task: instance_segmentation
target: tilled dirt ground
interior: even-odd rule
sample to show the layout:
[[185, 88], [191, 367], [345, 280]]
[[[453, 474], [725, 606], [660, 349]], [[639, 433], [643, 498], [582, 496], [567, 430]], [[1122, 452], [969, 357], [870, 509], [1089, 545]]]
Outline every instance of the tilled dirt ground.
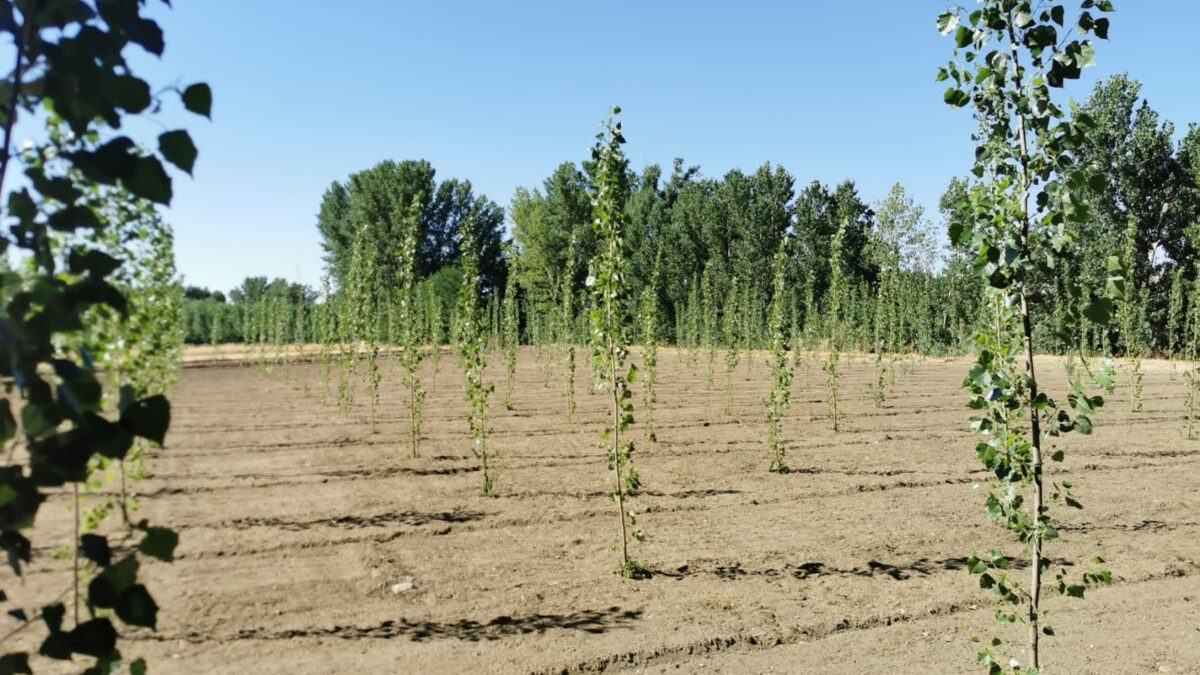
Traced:
[[[561, 373], [555, 365], [548, 380], [531, 352], [522, 353], [514, 410], [503, 409], [503, 369], [493, 366], [492, 446], [502, 457], [498, 498], [482, 498], [467, 429], [461, 377], [448, 355], [435, 376], [426, 361], [427, 402], [421, 456], [413, 459], [407, 441], [399, 370], [385, 377], [378, 420], [372, 430], [362, 393], [349, 415], [320, 403], [321, 373], [317, 365], [285, 365], [268, 376], [247, 366], [189, 367], [173, 397], [174, 420], [167, 448], [151, 460], [152, 478], [141, 484], [141, 515], [180, 528], [179, 560], [143, 569], [162, 608], [158, 633], [128, 633], [125, 654], [146, 656], [155, 673], [471, 673], [698, 672], [758, 673], [979, 672], [973, 635], [1022, 639], [1024, 628], [997, 629], [989, 597], [963, 568], [966, 555], [998, 545], [1018, 554], [1009, 534], [986, 521], [976, 484], [988, 477], [979, 471], [961, 383], [967, 361], [907, 360], [896, 364], [897, 386], [880, 409], [870, 399], [871, 363], [843, 359], [843, 430], [834, 434], [827, 420], [825, 376], [816, 360], [801, 360], [785, 429], [792, 475], [768, 474], [763, 405], [769, 374], [761, 355], [737, 370], [732, 411], [726, 411], [722, 357], [710, 391], [703, 356], [694, 370], [683, 353], [664, 351], [660, 368], [656, 442], [639, 442], [636, 458], [645, 488], [635, 502], [649, 539], [635, 554], [655, 572], [650, 580], [626, 581], [615, 576], [617, 515], [606, 493], [606, 464], [597, 443], [604, 421], [604, 397], [586, 393], [587, 361], [580, 353], [578, 412], [568, 423]], [[1049, 466], [1053, 478], [1072, 480], [1084, 511], [1055, 506], [1063, 536], [1048, 547], [1050, 557], [1083, 562], [1098, 554], [1107, 560], [1116, 582], [1079, 600], [1051, 597], [1047, 602], [1056, 636], [1043, 641], [1048, 673], [1200, 673], [1200, 443], [1181, 438], [1183, 384], [1169, 363], [1147, 363], [1145, 410], [1133, 414], [1123, 387], [1098, 415], [1095, 436], [1063, 439], [1067, 462]], [[38, 526], [39, 546], [67, 530], [66, 499], [50, 502]], [[45, 590], [63, 579], [63, 564], [42, 559], [24, 590]], [[1055, 392], [1066, 386], [1062, 363], [1048, 359], [1039, 365]], [[12, 638], [36, 649], [35, 629]]]

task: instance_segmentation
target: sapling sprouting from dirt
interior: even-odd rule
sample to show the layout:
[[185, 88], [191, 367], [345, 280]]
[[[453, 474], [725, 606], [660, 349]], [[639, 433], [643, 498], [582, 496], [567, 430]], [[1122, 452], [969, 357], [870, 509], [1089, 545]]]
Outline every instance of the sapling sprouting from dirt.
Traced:
[[658, 296], [660, 256], [656, 256], [654, 267], [650, 277], [650, 283], [644, 288], [639, 308], [639, 315], [642, 338], [642, 357], [643, 367], [642, 382], [644, 393], [645, 421], [644, 428], [647, 441], [657, 441], [654, 423], [654, 411], [657, 400], [655, 387], [657, 378], [659, 329], [659, 314], [660, 310]]
[[446, 342], [444, 310], [441, 297], [437, 294], [431, 286], [425, 283], [424, 288], [427, 298], [427, 314], [429, 322], [429, 330], [428, 335], [432, 369], [435, 375], [440, 372], [441, 354], [441, 346]]
[[1166, 328], [1167, 336], [1167, 353], [1173, 363], [1179, 348], [1186, 341], [1181, 338], [1185, 335], [1184, 327], [1186, 320], [1185, 305], [1184, 301], [1187, 283], [1184, 277], [1185, 265], [1178, 265], [1172, 274], [1171, 279], [1171, 288], [1169, 296]]
[[355, 238], [345, 284], [338, 290], [338, 344], [339, 380], [337, 393], [338, 407], [344, 412], [350, 412], [354, 398], [354, 378], [361, 360], [361, 341], [372, 321], [370, 316], [365, 315], [367, 288], [373, 267], [372, 260], [374, 255], [367, 243], [366, 231], [363, 227]]
[[885, 273], [878, 286], [876, 299], [875, 312], [873, 319], [874, 343], [874, 374], [871, 386], [872, 399], [876, 408], [881, 408], [886, 400], [887, 392], [894, 382], [894, 364], [890, 361], [885, 362], [884, 353], [887, 347], [885, 340], [886, 327], [889, 314], [889, 297], [888, 292], [890, 275]]
[[702, 298], [703, 302], [702, 321], [702, 341], [706, 349], [706, 387], [710, 392], [714, 387], [716, 355], [720, 338], [719, 310], [720, 304], [715, 278], [717, 272], [712, 265], [705, 265], [702, 277]]
[[1136, 268], [1138, 260], [1137, 250], [1138, 220], [1130, 216], [1126, 230], [1122, 261], [1126, 269], [1131, 270], [1131, 278], [1127, 281], [1119, 312], [1119, 328], [1128, 368], [1131, 407], [1133, 412], [1140, 412], [1143, 407], [1142, 393], [1144, 376], [1141, 366], [1142, 341], [1141, 336], [1145, 307], [1138, 292], [1137, 275], [1133, 272]]
[[506, 410], [512, 410], [516, 378], [517, 361], [519, 352], [520, 336], [519, 308], [515, 276], [510, 273], [501, 306], [502, 317], [501, 336], [501, 342], [503, 350], [506, 378], [503, 403]]
[[827, 376], [827, 385], [829, 392], [828, 417], [834, 432], [840, 431], [840, 376], [839, 372], [840, 350], [844, 339], [845, 327], [842, 316], [842, 306], [847, 290], [843, 265], [846, 224], [843, 220], [831, 242], [827, 316], [827, 342], [828, 356], [823, 368]]
[[700, 284], [697, 278], [693, 277], [690, 282], [686, 305], [686, 311], [684, 315], [687, 339], [685, 344], [688, 348], [687, 359], [694, 376], [699, 360], [699, 351], [702, 345], [702, 307], [700, 297]]
[[321, 303], [316, 307], [317, 315], [316, 333], [320, 346], [318, 354], [319, 374], [321, 382], [319, 400], [321, 404], [328, 405], [332, 398], [332, 388], [331, 383], [337, 338], [337, 314], [335, 301], [331, 286], [331, 278], [328, 272], [322, 277]]
[[418, 458], [422, 426], [422, 411], [425, 394], [418, 372], [425, 353], [422, 348], [422, 337], [416, 310], [419, 300], [420, 285], [417, 279], [417, 243], [421, 211], [421, 202], [418, 197], [413, 202], [402, 220], [403, 226], [400, 237], [397, 259], [397, 294], [394, 305], [400, 351], [399, 355], [403, 369], [408, 412], [407, 428], [412, 456]]
[[[949, 240], [974, 261], [974, 270], [987, 284], [980, 312], [990, 312], [988, 327], [977, 333], [978, 356], [963, 385], [970, 391], [971, 424], [980, 437], [975, 449], [979, 459], [995, 478], [986, 493], [987, 516], [1015, 534], [1029, 560], [1027, 584], [1012, 576], [1013, 559], [999, 548], [968, 557], [967, 567], [995, 596], [997, 621], [1004, 624], [1022, 621], [1029, 631], [1024, 660], [1000, 653], [1003, 641], [997, 636], [978, 652], [978, 661], [992, 673], [1008, 671], [1026, 674], [1043, 672], [1039, 639], [1054, 632], [1046, 622], [1042, 592], [1046, 586], [1062, 596], [1083, 597], [1086, 587], [1112, 581], [1099, 556], [1086, 565], [1064, 564], [1045, 553], [1045, 545], [1059, 536], [1049, 510], [1051, 500], [1081, 509], [1069, 481], [1045, 479], [1044, 461], [1062, 462], [1064, 451], [1045, 446], [1053, 437], [1072, 431], [1090, 435], [1093, 416], [1105, 399], [1087, 392], [1081, 376], [1073, 378], [1063, 404], [1047, 395], [1035, 369], [1034, 326], [1052, 311], [1042, 287], [1077, 244], [1073, 232], [1088, 216], [1083, 197], [1089, 176], [1073, 160], [1072, 151], [1084, 139], [1092, 123], [1085, 115], [1069, 120], [1051, 95], [1093, 62], [1095, 51], [1089, 36], [1107, 37], [1109, 1], [1084, 0], [1075, 20], [1068, 22], [1065, 7], [1022, 0], [984, 0], [975, 11], [949, 10], [937, 18], [939, 32], [955, 36], [955, 59], [939, 71], [938, 80], [950, 82], [943, 99], [954, 108], [972, 105], [979, 128], [974, 170], [979, 182], [963, 196], [962, 211], [970, 217], [950, 222]], [[1110, 324], [1115, 304], [1124, 297], [1126, 273], [1118, 257], [1106, 261], [1107, 279], [1101, 288], [1083, 288], [1076, 277], [1065, 278], [1061, 339], [1074, 344], [1084, 318], [1096, 327]], [[1078, 371], [1109, 392], [1114, 384], [1112, 362], [1093, 373], [1080, 345]]]
[[465, 381], [465, 393], [468, 405], [468, 424], [472, 438], [472, 451], [479, 464], [481, 475], [481, 490], [482, 496], [495, 496], [496, 457], [488, 445], [488, 399], [494, 385], [485, 382], [487, 338], [480, 301], [481, 279], [479, 253], [472, 219], [466, 218], [460, 229], [462, 260], [462, 275], [457, 312], [457, 345]]
[[364, 344], [365, 376], [368, 400], [368, 414], [371, 433], [375, 433], [382, 377], [382, 373], [379, 362], [380, 349], [379, 312], [381, 305], [379, 294], [381, 290], [372, 282], [377, 276], [377, 259], [374, 246], [368, 245], [371, 251], [365, 258], [365, 282], [355, 295], [357, 312], [361, 318], [360, 337]]
[[640, 486], [639, 474], [631, 461], [635, 446], [625, 435], [634, 422], [631, 386], [636, 383], [637, 369], [632, 363], [627, 366], [628, 351], [625, 335], [625, 253], [624, 231], [625, 209], [624, 178], [627, 163], [620, 146], [625, 142], [620, 122], [615, 120], [621, 109], [614, 106], [593, 148], [592, 224], [598, 239], [598, 249], [591, 261], [589, 283], [592, 293], [590, 310], [592, 357], [600, 388], [608, 394], [610, 419], [599, 444], [605, 451], [611, 476], [611, 493], [619, 513], [619, 535], [617, 545], [621, 560], [618, 571], [624, 578], [643, 578], [649, 575], [648, 570], [629, 554], [629, 538], [643, 541], [644, 535], [637, 525], [636, 515], [627, 502]]
[[[1183, 332], [1184, 336], [1183, 356], [1187, 363], [1184, 373], [1184, 381], [1186, 386], [1185, 401], [1185, 413], [1183, 423], [1183, 435], [1188, 440], [1200, 440], [1200, 259], [1195, 262], [1198, 277], [1193, 281], [1190, 305]], [[1200, 225], [1195, 229], [1200, 230]]]
[[725, 413], [732, 416], [734, 409], [733, 378], [740, 359], [739, 346], [742, 329], [739, 319], [739, 307], [738, 280], [734, 276], [731, 280], [725, 304], [723, 308], [723, 337], [725, 344]]
[[575, 293], [576, 239], [572, 235], [568, 248], [565, 268], [562, 277], [561, 306], [562, 339], [564, 344], [564, 358], [565, 395], [568, 421], [572, 421], [576, 408], [575, 387], [576, 367], [575, 304]]
[[788, 295], [786, 269], [788, 258], [788, 239], [786, 235], [775, 256], [773, 264], [773, 290], [768, 324], [769, 334], [769, 363], [772, 374], [772, 388], [765, 398], [768, 426], [768, 451], [770, 459], [769, 471], [776, 473], [788, 473], [790, 470], [786, 462], [786, 452], [782, 430], [782, 421], [790, 405], [790, 389], [793, 375], [787, 352], [788, 338], [786, 330]]

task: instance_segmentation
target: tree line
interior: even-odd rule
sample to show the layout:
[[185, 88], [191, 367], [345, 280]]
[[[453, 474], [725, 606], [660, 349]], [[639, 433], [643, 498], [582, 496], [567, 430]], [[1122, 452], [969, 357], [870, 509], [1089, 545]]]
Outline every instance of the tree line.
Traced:
[[[817, 347], [832, 304], [830, 280], [836, 273], [845, 285], [840, 311], [845, 318], [847, 348], [938, 353], [970, 351], [983, 284], [973, 268], [981, 263], [945, 245], [937, 230], [960, 228], [971, 216], [964, 206], [979, 177], [969, 175], [951, 180], [939, 202], [937, 223], [897, 183], [885, 197], [870, 201], [853, 181], [801, 183], [782, 166], [766, 163], [750, 173], [735, 169], [717, 178], [678, 158], [668, 170], [653, 164], [637, 172], [624, 164], [618, 186], [626, 211], [629, 264], [625, 313], [633, 317], [647, 301], [658, 309], [658, 342], [683, 346], [734, 341], [761, 350], [769, 346], [768, 314], [774, 296], [772, 262], [786, 234], [795, 237], [782, 268], [789, 317], [810, 347]], [[1170, 354], [1182, 344], [1200, 232], [1200, 127], [1193, 123], [1181, 134], [1141, 97], [1141, 83], [1125, 74], [1097, 83], [1089, 98], [1070, 113], [1090, 128], [1074, 159], [1092, 168], [1093, 179], [1080, 188], [1089, 218], [1072, 226], [1074, 244], [1054, 277], [1038, 280], [1050, 299], [1048, 316], [1037, 317], [1038, 348], [1062, 353], [1081, 341], [1090, 349], [1123, 354], [1134, 350]], [[400, 272], [398, 236], [411, 212], [417, 214], [416, 274], [424, 286], [425, 311], [434, 303], [445, 316], [440, 334], [448, 337], [460, 275], [462, 227], [470, 226], [479, 259], [481, 292], [489, 301], [488, 324], [500, 331], [500, 296], [511, 285], [517, 298], [519, 334], [526, 343], [564, 329], [560, 311], [567, 293], [584, 294], [597, 245], [589, 193], [595, 167], [590, 160], [562, 163], [539, 187], [517, 188], [507, 212], [462, 179], [438, 180], [433, 166], [425, 160], [385, 161], [333, 184], [324, 192], [317, 218], [333, 298], [347, 285], [356, 240], [377, 253], [369, 281], [383, 299], [395, 297]], [[272, 331], [282, 331], [285, 342], [314, 341], [316, 308], [324, 296], [308, 287], [254, 276], [224, 299], [200, 289], [187, 293], [187, 340], [192, 343], [251, 342]], [[1081, 336], [1062, 333], [1068, 303], [1054, 291], [1069, 275], [1092, 283], [1103, 279], [1105, 258], [1122, 250], [1130, 268], [1134, 310], [1113, 328], [1084, 325]], [[830, 246], [841, 229], [842, 253], [835, 261]]]

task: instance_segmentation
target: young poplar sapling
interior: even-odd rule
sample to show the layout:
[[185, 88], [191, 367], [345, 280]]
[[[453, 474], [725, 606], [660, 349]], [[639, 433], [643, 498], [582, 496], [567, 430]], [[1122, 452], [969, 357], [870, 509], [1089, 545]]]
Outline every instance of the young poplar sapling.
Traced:
[[[1007, 670], [1025, 674], [1042, 672], [1040, 638], [1054, 631], [1045, 621], [1044, 587], [1064, 596], [1083, 597], [1086, 587], [1112, 580], [1099, 557], [1084, 565], [1078, 579], [1070, 579], [1072, 568], [1045, 554], [1045, 545], [1059, 536], [1049, 509], [1051, 500], [1081, 509], [1068, 481], [1046, 479], [1044, 461], [1062, 462], [1065, 452], [1046, 445], [1053, 437], [1073, 431], [1090, 435], [1093, 416], [1105, 399], [1087, 392], [1081, 377], [1073, 377], [1063, 404], [1047, 394], [1035, 368], [1034, 325], [1051, 311], [1039, 288], [1075, 245], [1074, 227], [1088, 218], [1084, 196], [1090, 178], [1071, 158], [1094, 123], [1083, 113], [1069, 120], [1054, 99], [1054, 91], [1094, 62], [1095, 52], [1090, 36], [1107, 38], [1111, 3], [1104, 0], [1084, 0], [1071, 23], [1062, 4], [1045, 5], [1027, 0], [984, 0], [975, 11], [949, 10], [937, 18], [939, 32], [954, 35], [955, 58], [938, 72], [938, 80], [951, 82], [943, 98], [951, 107], [973, 106], [978, 126], [974, 173], [979, 182], [963, 197], [965, 218], [950, 222], [950, 241], [970, 257], [975, 273], [985, 281], [987, 298], [979, 309], [991, 313], [989, 326], [977, 334], [978, 356], [966, 379], [974, 431], [981, 435], [975, 454], [995, 478], [988, 488], [985, 506], [989, 518], [1014, 533], [1029, 559], [1027, 584], [1012, 575], [1013, 558], [998, 548], [968, 557], [967, 567], [995, 597], [997, 620], [1003, 624], [1025, 622], [1028, 632], [1024, 665], [1011, 650], [1006, 659], [1000, 652], [1004, 641], [996, 636], [977, 653], [978, 661], [993, 674]], [[1096, 327], [1110, 324], [1115, 305], [1125, 294], [1125, 275], [1118, 257], [1106, 261], [1108, 277], [1102, 289], [1084, 288], [1074, 276], [1065, 279], [1062, 341], [1073, 344], [1084, 318]], [[1111, 361], [1094, 373], [1080, 348], [1080, 370], [1106, 391], [1113, 387]]]

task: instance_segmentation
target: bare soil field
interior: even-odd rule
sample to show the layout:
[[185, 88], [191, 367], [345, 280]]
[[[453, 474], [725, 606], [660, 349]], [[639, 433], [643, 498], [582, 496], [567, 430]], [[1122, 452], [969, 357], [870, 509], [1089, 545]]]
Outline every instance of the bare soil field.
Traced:
[[[721, 358], [712, 391], [706, 387], [704, 359], [694, 371], [683, 354], [664, 349], [659, 370], [658, 442], [641, 442], [635, 455], [645, 489], [635, 502], [649, 538], [636, 555], [655, 572], [649, 580], [627, 581], [615, 576], [618, 517], [607, 495], [604, 454], [597, 444], [604, 420], [603, 397], [586, 393], [587, 361], [580, 356], [579, 412], [570, 424], [557, 365], [548, 384], [531, 352], [522, 353], [514, 411], [502, 407], [503, 369], [493, 362], [492, 446], [502, 455], [497, 498], [482, 498], [466, 423], [461, 375], [448, 355], [435, 377], [426, 360], [426, 419], [421, 458], [410, 457], [398, 369], [384, 380], [379, 421], [372, 431], [362, 394], [348, 415], [320, 403], [319, 365], [294, 363], [266, 376], [250, 366], [188, 367], [173, 397], [174, 420], [166, 449], [151, 459], [152, 477], [140, 485], [142, 516], [179, 528], [182, 539], [175, 564], [151, 564], [143, 571], [162, 608], [158, 633], [129, 633], [125, 655], [147, 657], [153, 673], [493, 673], [689, 672], [756, 673], [979, 672], [972, 636], [1023, 637], [1024, 628], [997, 629], [989, 596], [963, 568], [966, 555], [998, 545], [1019, 553], [1006, 531], [987, 522], [975, 485], [988, 477], [978, 469], [961, 384], [967, 361], [907, 360], [897, 366], [897, 387], [881, 409], [870, 401], [871, 364], [863, 358], [843, 362], [844, 430], [834, 435], [827, 420], [825, 376], [814, 359], [798, 370], [785, 429], [792, 475], [768, 474], [763, 404], [769, 373], [761, 355], [738, 368], [732, 414], [725, 412]], [[1065, 526], [1047, 554], [1080, 562], [1098, 554], [1108, 561], [1116, 582], [1081, 601], [1052, 597], [1043, 658], [1049, 673], [1200, 673], [1200, 445], [1181, 438], [1183, 385], [1166, 362], [1150, 362], [1144, 411], [1132, 414], [1125, 388], [1097, 415], [1095, 436], [1063, 439], [1067, 461], [1048, 470], [1074, 482], [1085, 511], [1054, 507]], [[44, 507], [36, 543], [46, 546], [69, 531], [65, 497]], [[63, 564], [43, 556], [26, 585], [61, 584]], [[1039, 364], [1055, 392], [1066, 386], [1061, 362]], [[34, 650], [40, 637], [32, 630], [15, 638]]]

